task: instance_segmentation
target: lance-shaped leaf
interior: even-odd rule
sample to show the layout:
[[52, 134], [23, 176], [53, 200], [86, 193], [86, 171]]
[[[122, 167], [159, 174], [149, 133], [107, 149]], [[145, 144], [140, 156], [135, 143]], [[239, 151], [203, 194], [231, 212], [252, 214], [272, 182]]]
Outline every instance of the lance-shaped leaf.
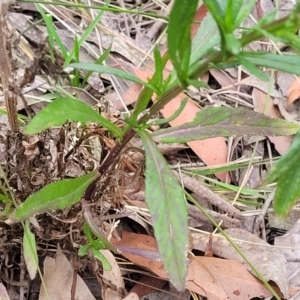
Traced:
[[185, 280], [187, 265], [186, 255], [187, 255], [188, 234], [187, 209], [185, 201], [184, 192], [182, 188], [173, 174], [164, 158], [157, 148], [149, 133], [145, 131], [137, 131], [143, 142], [146, 155], [146, 200], [152, 219], [155, 235], [165, 268], [169, 275], [171, 281], [178, 290], [185, 290]]
[[168, 42], [169, 55], [172, 62], [177, 73], [178, 78], [184, 85], [187, 79], [187, 78], [191, 52], [191, 40], [190, 36], [191, 28], [191, 24], [197, 8], [198, 0], [175, 0], [169, 17], [168, 34], [167, 38]]
[[217, 25], [215, 21], [210, 13], [208, 13], [205, 17], [201, 23], [200, 27], [199, 27], [195, 36], [192, 42], [191, 59], [190, 63], [193, 64], [197, 62], [215, 46], [220, 43], [220, 36]]
[[293, 142], [290, 148], [286, 154], [276, 163], [269, 174], [265, 180], [265, 183], [272, 183], [277, 181], [277, 187], [275, 195], [274, 208], [276, 214], [280, 217], [286, 217], [289, 212], [295, 203], [299, 200], [300, 196], [300, 169], [299, 165], [300, 157], [300, 131], [295, 137]]
[[300, 70], [298, 67], [300, 63], [300, 56], [296, 55], [282, 55], [263, 52], [243, 52], [241, 55], [251, 61], [253, 64], [261, 66], [275, 69], [280, 70], [284, 72], [291, 73], [298, 75], [300, 75]]
[[31, 280], [33, 280], [36, 276], [38, 268], [38, 259], [36, 243], [34, 234], [31, 232], [30, 228], [30, 224], [29, 220], [26, 220], [25, 223], [24, 227], [23, 246], [24, 259], [26, 264], [27, 270], [29, 274]]
[[198, 113], [193, 121], [173, 128], [162, 129], [152, 134], [153, 137], [164, 143], [182, 143], [194, 140], [200, 140], [215, 137], [223, 137], [249, 135], [272, 136], [282, 136], [295, 134], [299, 128], [299, 124], [292, 123], [279, 119], [271, 118], [259, 113], [254, 112], [250, 110], [238, 108], [219, 107], [217, 108], [210, 108]]
[[149, 83], [145, 82], [137, 77], [131, 74], [121, 70], [103, 65], [99, 65], [91, 63], [74, 63], [67, 65], [70, 67], [76, 68], [84, 70], [96, 72], [100, 73], [104, 73], [108, 74], [134, 82], [135, 82], [147, 87], [156, 91], [155, 86], [154, 86]]
[[48, 185], [37, 192], [28, 197], [19, 207], [17, 207], [12, 217], [15, 221], [22, 221], [27, 219], [35, 214], [42, 213], [52, 210], [62, 209], [73, 205], [80, 200], [80, 198], [88, 186], [98, 177], [97, 169], [89, 174], [73, 179], [60, 180], [60, 181]]
[[89, 106], [83, 102], [75, 99], [69, 98], [59, 98], [52, 102], [35, 116], [31, 121], [25, 128], [24, 133], [30, 135], [39, 133], [54, 126], [58, 126], [63, 124], [69, 120], [86, 123], [89, 122], [95, 122], [104, 127], [119, 137], [123, 134], [118, 127], [102, 116], [94, 110]]

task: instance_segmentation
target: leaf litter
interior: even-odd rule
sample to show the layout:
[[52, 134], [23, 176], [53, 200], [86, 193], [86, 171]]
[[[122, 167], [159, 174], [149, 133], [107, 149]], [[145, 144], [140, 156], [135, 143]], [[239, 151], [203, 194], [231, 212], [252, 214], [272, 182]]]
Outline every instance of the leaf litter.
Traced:
[[[76, 247], [84, 243], [81, 225], [83, 221], [80, 204], [36, 217], [31, 221], [33, 230], [37, 237], [38, 250], [44, 255], [43, 277], [49, 299], [64, 299], [68, 299], [73, 291], [79, 299], [123, 299], [128, 292], [142, 282], [142, 274], [155, 275], [168, 281], [152, 231], [148, 210], [144, 201], [143, 160], [136, 161], [133, 157], [141, 152], [139, 147], [125, 150], [120, 161], [110, 175], [111, 180], [104, 193], [99, 187], [99, 197], [92, 210], [92, 215], [97, 224], [121, 252], [122, 256], [105, 252], [113, 268], [111, 272], [101, 270], [101, 264], [91, 257], [77, 260], [77, 267], [70, 261], [76, 261]], [[5, 124], [1, 136], [12, 146], [1, 149], [1, 164], [11, 187], [15, 189], [17, 198], [22, 201], [47, 184], [63, 178], [68, 164], [74, 178], [94, 169], [99, 163], [87, 149], [99, 147], [98, 160], [114, 146], [114, 140], [99, 126], [86, 127], [84, 132], [71, 122], [58, 129], [50, 129], [43, 134], [38, 135], [34, 142], [24, 136], [15, 138]], [[230, 186], [247, 186], [249, 173], [240, 170], [215, 173], [216, 178], [223, 181], [224, 185], [194, 177], [198, 169], [192, 164], [201, 161], [209, 168], [238, 160], [244, 155], [245, 139], [216, 137], [187, 143], [192, 150], [170, 150], [166, 156], [169, 164], [178, 164], [178, 179], [189, 190], [198, 185], [208, 190], [206, 195], [211, 213], [225, 229], [229, 227], [225, 212], [242, 227], [250, 215], [258, 215], [261, 202], [265, 197], [265, 190], [259, 191], [261, 199], [242, 194], [238, 197], [237, 210], [232, 204], [235, 197]], [[150, 21], [144, 17], [122, 14], [117, 17], [106, 11], [99, 23], [99, 27], [89, 37], [80, 50], [81, 62], [94, 62], [99, 52], [112, 46], [112, 51], [107, 62], [109, 66], [118, 68], [145, 81], [151, 77], [153, 64], [149, 50], [155, 42], [166, 52], [166, 46], [163, 41], [159, 42], [159, 28], [164, 28], [165, 23], [159, 19]], [[232, 77], [233, 72], [225, 69], [226, 79], [213, 69], [208, 76], [209, 89], [199, 89], [199, 99], [188, 98], [188, 103], [179, 117], [169, 123], [173, 127], [192, 121], [197, 113], [210, 106], [254, 107], [256, 111], [263, 112], [264, 103], [268, 102], [269, 110], [266, 114], [272, 117], [299, 121], [294, 112], [299, 94], [298, 80], [290, 81], [288, 90], [278, 90], [275, 82], [270, 93], [265, 83], [255, 80], [244, 70], [237, 70], [238, 77]], [[212, 244], [214, 258], [189, 255], [186, 289], [210, 299], [250, 299], [256, 297], [270, 297], [270, 293], [264, 285], [247, 271], [247, 266], [225, 240], [213, 235]], [[26, 3], [19, 3], [9, 9], [7, 20], [16, 32], [24, 32], [20, 42], [13, 44], [13, 51], [22, 57], [23, 61], [14, 72], [26, 74], [25, 67], [34, 66], [35, 80], [24, 88], [24, 95], [31, 111], [36, 112], [48, 104], [47, 92], [54, 88], [52, 80], [60, 78], [67, 89], [69, 84], [61, 67], [63, 63], [59, 53], [55, 51], [55, 63], [46, 58], [49, 52], [46, 26], [31, 26], [38, 9]], [[297, 232], [290, 231], [285, 236], [290, 239], [279, 244], [280, 238], [276, 237], [274, 246], [269, 245], [270, 237], [265, 235], [264, 240], [240, 229], [229, 228], [228, 232], [247, 256], [267, 279], [275, 282], [274, 289], [286, 298], [296, 293], [299, 287], [291, 276], [293, 268], [290, 250], [275, 246], [295, 248], [298, 244]], [[85, 98], [79, 89], [71, 93], [99, 110], [105, 109], [116, 128], [123, 123], [118, 111], [131, 109], [141, 90], [141, 85], [100, 73], [84, 92]], [[1, 249], [2, 261], [12, 262], [10, 267], [2, 267], [4, 282], [12, 285], [1, 286], [1, 297], [8, 300], [16, 292], [30, 294], [31, 290], [18, 289], [16, 282], [23, 283], [25, 269], [14, 261], [11, 252], [21, 257], [21, 250], [13, 241], [17, 236], [22, 237], [22, 232], [17, 224], [9, 225], [3, 223], [5, 244]], [[92, 21], [93, 15], [86, 10], [82, 15], [78, 10], [61, 6], [59, 10], [53, 5], [42, 5], [59, 23], [57, 31], [68, 51], [73, 49], [75, 36], [83, 34], [83, 28]], [[258, 183], [265, 168], [269, 168], [274, 155], [281, 155], [289, 148], [292, 138], [267, 136], [271, 143], [263, 142], [264, 148], [259, 160], [270, 159], [267, 163], [258, 164]], [[207, 235], [191, 232], [189, 250], [207, 251]], [[181, 93], [161, 110], [162, 117], [167, 118], [173, 115], [186, 95]], [[165, 15], [170, 1], [149, 2], [143, 6], [143, 10]], [[206, 14], [205, 6], [200, 6], [195, 19], [211, 27], [209, 32], [217, 32]], [[257, 7], [251, 12], [259, 19], [266, 13], [263, 7], [268, 1], [260, 1], [261, 11]], [[94, 278], [98, 289], [92, 289], [92, 281], [83, 282], [78, 274]], [[209, 221], [202, 215], [197, 227], [201, 229], [208, 228]], [[1, 195], [4, 211], [10, 209], [6, 196]], [[264, 223], [259, 234], [275, 230]], [[197, 25], [193, 24], [192, 32], [197, 47]], [[18, 110], [27, 109], [18, 95]], [[47, 299], [41, 284], [39, 299]], [[29, 163], [32, 167], [30, 176], [19, 170], [28, 169]], [[135, 218], [121, 217], [122, 212], [133, 214]], [[20, 157], [18, 152], [23, 146], [28, 152]], [[137, 5], [126, 1], [126, 8], [133, 9]], [[185, 176], [194, 181], [192, 185], [185, 184]], [[166, 285], [159, 288], [166, 292], [173, 290]], [[131, 274], [137, 276], [137, 283], [130, 281]], [[54, 259], [50, 249], [59, 249]], [[109, 99], [118, 100], [112, 108]], [[169, 64], [165, 77], [173, 69]], [[188, 164], [190, 168], [180, 168], [180, 164]], [[104, 220], [113, 212], [112, 220]], [[134, 271], [130, 266], [130, 261], [136, 266]], [[86, 294], [80, 296], [74, 289]], [[264, 49], [266, 43], [257, 44]], [[75, 16], [82, 18], [80, 24]], [[9, 272], [14, 281], [8, 279]], [[106, 178], [100, 184], [107, 184]], [[134, 200], [138, 194], [140, 201]], [[220, 89], [225, 92], [218, 95]], [[176, 300], [176, 293], [171, 296]], [[63, 156], [69, 158], [65, 162]], [[45, 73], [49, 78], [45, 80]]]

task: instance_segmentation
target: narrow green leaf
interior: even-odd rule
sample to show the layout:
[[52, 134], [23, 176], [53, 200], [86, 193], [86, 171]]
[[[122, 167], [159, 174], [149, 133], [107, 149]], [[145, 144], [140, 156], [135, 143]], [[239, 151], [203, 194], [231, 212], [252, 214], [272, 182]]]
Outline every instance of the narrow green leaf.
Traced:
[[[70, 76], [72, 79], [72, 83], [71, 81], [72, 86], [79, 87], [80, 85], [79, 81], [80, 79], [80, 71], [77, 69], [75, 69], [74, 72], [74, 76]], [[74, 46], [75, 52], [75, 62], [79, 62], [80, 60], [80, 49], [78, 41], [77, 36], [75, 36]]]
[[104, 233], [102, 233], [100, 228], [99, 228], [94, 220], [94, 219], [90, 212], [87, 208], [85, 208], [83, 214], [84, 219], [86, 223], [86, 225], [84, 225], [87, 233], [90, 232], [88, 235], [88, 239], [92, 241], [90, 242], [93, 243], [93, 240], [91, 236], [91, 232], [95, 235], [100, 242], [104, 245], [106, 249], [110, 250], [117, 254], [120, 253], [116, 246], [109, 242], [105, 236]]
[[240, 40], [236, 38], [234, 34], [233, 33], [229, 33], [224, 35], [224, 39], [226, 47], [226, 50], [230, 53], [234, 55], [238, 55], [240, 51], [241, 47]]
[[[61, 51], [64, 58], [65, 59], [67, 58], [68, 54], [68, 52], [64, 45], [53, 24], [52, 16], [46, 14], [44, 10], [41, 5], [37, 3], [36, 6], [39, 12], [43, 18], [46, 24], [48, 33], [49, 40], [51, 45], [51, 49], [53, 50], [54, 48], [54, 46], [53, 42], [54, 38]], [[53, 60], [54, 62], [54, 58], [53, 56]]]
[[137, 131], [143, 142], [146, 155], [146, 187], [145, 191], [146, 195], [146, 200], [151, 216], [154, 229], [155, 235], [165, 268], [169, 275], [172, 284], [179, 290], [185, 290], [185, 279], [187, 266], [186, 262], [188, 235], [187, 209], [185, 201], [184, 193], [182, 188], [173, 174], [164, 158], [157, 148], [148, 131]]
[[35, 235], [31, 232], [30, 227], [30, 222], [26, 219], [24, 226], [23, 246], [24, 260], [31, 280], [33, 280], [36, 276], [38, 268], [38, 259], [36, 243], [35, 239]]
[[214, 19], [210, 13], [208, 13], [203, 20], [200, 25], [192, 42], [191, 61], [191, 65], [197, 62], [207, 54], [212, 48], [220, 43], [220, 34], [216, 23]]
[[48, 185], [26, 199], [24, 203], [17, 207], [13, 215], [13, 219], [17, 221], [23, 221], [36, 214], [38, 214], [53, 210], [62, 209], [73, 205], [79, 201], [81, 196], [89, 185], [96, 179], [98, 175], [97, 170], [96, 170], [88, 174], [74, 179], [69, 179], [61, 180], [52, 184]]
[[140, 93], [135, 106], [134, 110], [130, 116], [126, 121], [127, 122], [127, 126], [125, 127], [124, 132], [125, 132], [135, 124], [135, 125], [139, 125], [138, 124], [137, 122], [140, 114], [146, 111], [148, 105], [151, 100], [153, 94], [153, 90], [146, 87]]
[[93, 241], [91, 245], [93, 245], [91, 246], [97, 250], [104, 249], [105, 249], [105, 246], [103, 242], [97, 239]]
[[210, 0], [204, 0], [203, 2], [211, 14], [218, 25], [219, 28], [221, 28], [225, 29], [225, 23], [224, 21], [225, 19], [226, 1]]
[[85, 237], [86, 238], [88, 243], [91, 244], [93, 243], [92, 231], [91, 230], [87, 223], [85, 222], [83, 226], [83, 230]]
[[234, 11], [235, 18], [234, 23], [234, 28], [236, 28], [243, 22], [246, 17], [248, 17], [251, 12], [252, 9], [255, 4], [256, 0], [241, 0], [237, 1], [233, 1]]
[[269, 79], [269, 77], [262, 71], [257, 67], [249, 60], [243, 56], [243, 53], [240, 53], [238, 57], [239, 63], [242, 65], [252, 74], [263, 81], [268, 81]]
[[92, 252], [92, 253], [94, 256], [96, 258], [102, 263], [103, 267], [103, 269], [107, 271], [111, 271], [112, 269], [112, 267], [109, 262], [106, 258], [101, 252], [101, 249], [100, 251], [94, 248], [91, 248]]
[[79, 256], [83, 256], [87, 255], [88, 249], [89, 249], [89, 245], [86, 244], [86, 245], [79, 246], [81, 247], [78, 249], [78, 254]]
[[[99, 23], [105, 12], [105, 10], [101, 10], [98, 15], [93, 18], [93, 20], [86, 29], [80, 37], [79, 41], [79, 47], [83, 46], [82, 45], [90, 35]], [[73, 58], [74, 57], [75, 47], [74, 47], [67, 58], [65, 58], [64, 66], [62, 67], [66, 68]], [[109, 5], [110, 0], [107, 0], [103, 6], [101, 7], [104, 9], [108, 7]]]
[[95, 122], [106, 128], [113, 133], [119, 137], [122, 135], [122, 131], [115, 125], [95, 111], [89, 106], [83, 102], [75, 99], [69, 98], [59, 98], [49, 104], [32, 119], [29, 124], [25, 127], [24, 132], [26, 134], [31, 135], [39, 133], [54, 126], [58, 126], [63, 124], [69, 120], [86, 123], [89, 122]]
[[[101, 65], [106, 59], [109, 55], [111, 51], [112, 47], [112, 43], [103, 53], [94, 63], [94, 64]], [[85, 87], [85, 85], [89, 77], [92, 73], [92, 71], [88, 71], [84, 77], [82, 82], [81, 85], [83, 87]]]
[[178, 117], [185, 107], [187, 103], [188, 99], [187, 97], [181, 101], [180, 106], [171, 117], [164, 119], [159, 119], [150, 124], [154, 125], [160, 125], [168, 123]]
[[299, 125], [295, 123], [291, 123], [280, 119], [271, 118], [259, 113], [254, 112], [250, 110], [238, 108], [219, 107], [217, 108], [210, 108], [200, 112], [198, 112], [193, 122], [186, 123], [182, 125], [171, 128], [163, 129], [159, 130], [152, 134], [152, 136], [164, 143], [182, 143], [194, 140], [200, 140], [215, 137], [221, 137], [250, 135], [273, 136], [281, 136], [294, 134], [299, 130]]
[[[234, 4], [233, 6], [232, 0], [227, 0], [227, 5], [226, 9], [224, 22], [225, 28], [225, 32], [230, 34], [234, 31], [235, 27], [234, 28], [235, 24], [234, 20], [237, 13], [237, 9], [238, 9]], [[241, 0], [235, 0], [235, 1], [238, 5], [240, 1], [241, 3]]]
[[277, 187], [275, 195], [274, 208], [275, 211], [278, 216], [283, 218], [286, 217], [294, 205], [300, 198], [300, 169], [299, 165], [300, 157], [300, 132], [298, 132], [293, 141], [293, 142], [288, 151], [273, 167], [265, 180], [265, 183], [272, 183], [277, 181]]
[[300, 75], [300, 67], [299, 69], [300, 61], [300, 56], [296, 55], [279, 55], [270, 53], [260, 52], [243, 52], [243, 56], [251, 61], [253, 64], [266, 67], [272, 68], [283, 71], [288, 73], [292, 73], [298, 75]]
[[153, 91], [157, 91], [155, 87], [152, 85], [148, 83], [143, 81], [137, 77], [131, 74], [121, 70], [103, 65], [98, 65], [90, 63], [72, 63], [67, 66], [74, 68], [101, 73], [104, 73], [113, 75], [133, 82], [138, 83], [149, 88], [155, 90]]
[[191, 85], [195, 87], [196, 88], [206, 88], [206, 89], [208, 88], [208, 84], [205, 82], [200, 80], [192, 79], [188, 79], [187, 81], [188, 85]]
[[191, 39], [190, 35], [191, 31], [191, 25], [197, 8], [198, 0], [175, 0], [169, 17], [168, 34], [167, 38], [168, 42], [168, 49], [171, 61], [172, 61], [180, 81], [184, 86], [186, 83], [187, 77], [190, 60], [191, 50]]
[[153, 51], [154, 60], [155, 64], [155, 73], [153, 77], [156, 80], [152, 83], [154, 84], [160, 88], [163, 86], [163, 72], [164, 64], [159, 50], [156, 44]]

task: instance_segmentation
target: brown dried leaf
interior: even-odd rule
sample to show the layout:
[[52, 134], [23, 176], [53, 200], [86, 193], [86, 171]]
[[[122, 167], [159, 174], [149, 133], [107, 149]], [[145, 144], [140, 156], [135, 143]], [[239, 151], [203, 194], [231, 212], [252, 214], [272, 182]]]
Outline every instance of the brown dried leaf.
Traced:
[[131, 293], [133, 292], [129, 293], [125, 298], [122, 299], [125, 300], [139, 300], [139, 298], [137, 294], [135, 293]]
[[[122, 240], [118, 241], [112, 240], [114, 245], [118, 247], [122, 251], [122, 255], [128, 259], [136, 264], [144, 267], [150, 270], [157, 275], [162, 278], [168, 278], [167, 274], [164, 269], [162, 261], [157, 257], [159, 259], [155, 259], [149, 258], [151, 254], [155, 252], [159, 255], [157, 244], [154, 238], [150, 236], [139, 234], [132, 233], [124, 231], [123, 233]], [[123, 250], [122, 246], [128, 248], [140, 251], [140, 255], [130, 253]], [[143, 257], [147, 255], [149, 257]]]
[[293, 222], [293, 227], [289, 229], [285, 235], [275, 237], [274, 241], [274, 245], [284, 254], [287, 259], [287, 270], [289, 281], [289, 286], [300, 289], [300, 276], [299, 272], [300, 264], [300, 247], [299, 249], [300, 241], [300, 219]]
[[[283, 118], [278, 108], [274, 104], [273, 99], [268, 97], [266, 93], [256, 88], [253, 88], [252, 94], [254, 107], [255, 107], [255, 111], [262, 113], [264, 112], [266, 103], [268, 103], [268, 108], [266, 111], [266, 115], [276, 118]], [[293, 136], [284, 136], [280, 137], [268, 136], [269, 140], [274, 144], [277, 151], [282, 155], [287, 152], [293, 139]]]
[[[41, 285], [39, 300], [49, 299], [62, 300], [71, 300], [71, 291], [73, 282], [74, 270], [72, 266], [66, 257], [62, 252], [60, 248], [58, 247], [56, 258], [46, 257], [44, 263], [44, 274], [43, 279], [47, 290], [47, 294], [45, 291], [43, 285]], [[95, 300], [94, 296], [91, 293], [84, 282], [79, 275], [75, 275], [77, 276], [76, 285], [76, 299]]]
[[1, 282], [0, 284], [0, 299], [3, 300], [10, 300], [10, 298], [7, 291], [5, 287]]
[[[235, 238], [235, 243], [260, 273], [267, 281], [272, 280], [278, 285], [283, 295], [287, 298], [289, 294], [288, 287], [288, 282], [286, 270], [286, 259], [281, 252], [253, 234], [243, 230], [235, 228], [236, 229], [226, 229], [225, 231], [231, 238]], [[239, 261], [244, 262], [242, 258], [225, 238], [221, 236], [215, 235], [212, 242], [213, 253], [218, 256]], [[205, 251], [205, 248], [208, 242], [208, 236], [198, 233], [192, 233], [193, 241], [193, 248], [198, 250]], [[248, 267], [249, 271], [253, 271]]]
[[[233, 260], [227, 260], [210, 257], [197, 257], [191, 256], [188, 268], [188, 273], [187, 277], [186, 288], [206, 297], [210, 300], [237, 299], [249, 299], [253, 297], [257, 297], [262, 296], [267, 297], [272, 295], [265, 286], [247, 270], [247, 266], [239, 261]], [[124, 231], [122, 241], [114, 242], [116, 246], [130, 247], [132, 249], [141, 249], [153, 251], [157, 250], [156, 240], [153, 237]], [[132, 262], [148, 269], [163, 279], [167, 279], [167, 275], [163, 268], [161, 260], [148, 258], [123, 251], [121, 254]], [[201, 244], [205, 249], [208, 241], [202, 241]], [[280, 294], [279, 289], [273, 285], [276, 292]], [[214, 250], [214, 238], [212, 244]], [[294, 293], [295, 289], [290, 291]]]
[[299, 76], [294, 79], [294, 80], [290, 85], [287, 91], [287, 109], [289, 109], [291, 104], [298, 99], [299, 99], [300, 95], [300, 76]]
[[[122, 292], [124, 291], [125, 287], [121, 271], [119, 265], [117, 264], [115, 256], [109, 250], [105, 249], [99, 251], [103, 254], [110, 264], [112, 268], [110, 271], [108, 271], [104, 269], [102, 278], [109, 284], [105, 285], [102, 286], [102, 294], [104, 299], [102, 300], [108, 300], [112, 299], [117, 300], [121, 300]], [[113, 293], [113, 298], [112, 296]]]
[[187, 284], [187, 288], [197, 293], [207, 297], [209, 300], [222, 299], [250, 299], [256, 297], [269, 297], [271, 294], [266, 287], [247, 270], [246, 265], [235, 260], [227, 260], [210, 257], [194, 257], [189, 267]]

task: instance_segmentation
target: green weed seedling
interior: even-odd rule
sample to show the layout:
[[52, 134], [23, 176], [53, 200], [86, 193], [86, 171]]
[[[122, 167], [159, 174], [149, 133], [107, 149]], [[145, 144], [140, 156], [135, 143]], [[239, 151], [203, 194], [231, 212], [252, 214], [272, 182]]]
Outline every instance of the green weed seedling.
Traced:
[[105, 257], [99, 250], [103, 249], [107, 249], [104, 243], [97, 238], [93, 238], [92, 232], [90, 228], [87, 224], [88, 223], [84, 223], [83, 230], [84, 233], [87, 240], [87, 244], [80, 246], [78, 253], [79, 256], [84, 256], [90, 253], [102, 263], [103, 267], [106, 271], [110, 271], [112, 268], [110, 264]]

